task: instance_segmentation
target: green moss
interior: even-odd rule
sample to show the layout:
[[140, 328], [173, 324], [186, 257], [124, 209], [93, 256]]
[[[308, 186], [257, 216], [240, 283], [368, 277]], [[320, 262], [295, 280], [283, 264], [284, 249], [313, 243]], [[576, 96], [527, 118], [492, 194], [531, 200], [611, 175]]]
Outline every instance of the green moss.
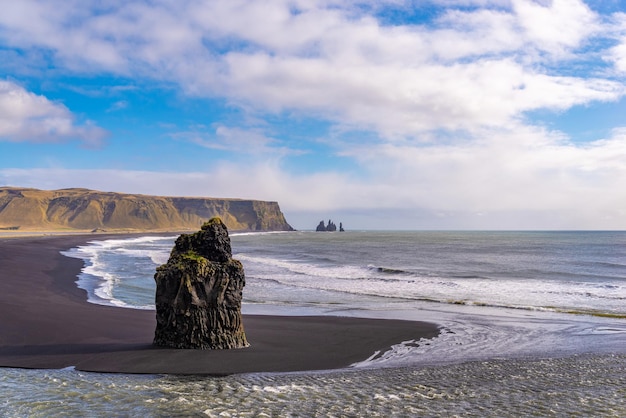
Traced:
[[203, 261], [206, 259], [192, 250], [190, 250], [185, 253], [182, 256], [184, 259], [196, 261]]

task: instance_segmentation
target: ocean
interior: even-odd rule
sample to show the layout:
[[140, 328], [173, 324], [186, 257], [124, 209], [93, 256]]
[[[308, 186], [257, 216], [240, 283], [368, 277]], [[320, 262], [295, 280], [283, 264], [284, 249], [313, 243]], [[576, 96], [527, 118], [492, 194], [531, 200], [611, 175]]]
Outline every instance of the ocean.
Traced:
[[[393, 349], [341, 370], [282, 374], [261, 373], [218, 378], [151, 375], [147, 376], [85, 373], [72, 370], [34, 370], [0, 369], [0, 415], [13, 416], [310, 416], [626, 416], [626, 232], [521, 232], [367, 231], [327, 232], [296, 231], [292, 232], [231, 234], [233, 256], [243, 263], [246, 275], [243, 311], [250, 314], [319, 315], [406, 319], [435, 322], [441, 326], [441, 335], [431, 340], [399, 342]], [[176, 236], [150, 237], [97, 241], [64, 252], [65, 256], [83, 259], [86, 264], [76, 284], [87, 291], [89, 302], [129, 309], [153, 309], [155, 267], [166, 262]]]

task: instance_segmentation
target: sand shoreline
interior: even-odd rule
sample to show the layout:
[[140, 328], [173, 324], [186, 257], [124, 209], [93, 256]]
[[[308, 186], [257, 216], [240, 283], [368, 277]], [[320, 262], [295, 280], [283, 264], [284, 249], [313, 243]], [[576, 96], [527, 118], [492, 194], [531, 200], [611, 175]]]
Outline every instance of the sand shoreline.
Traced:
[[438, 325], [424, 322], [352, 318], [244, 315], [244, 324], [251, 347], [237, 350], [181, 350], [152, 347], [155, 318], [155, 312], [88, 304], [86, 292], [76, 286], [75, 280], [83, 265], [81, 260], [63, 256], [60, 252], [94, 239], [105, 239], [121, 235], [106, 235], [60, 235], [0, 240], [0, 367], [43, 368], [62, 368], [71, 366], [83, 371], [160, 374], [164, 373], [179, 374], [224, 375], [240, 373], [309, 371], [342, 368], [360, 361], [403, 341], [435, 337], [439, 332]]

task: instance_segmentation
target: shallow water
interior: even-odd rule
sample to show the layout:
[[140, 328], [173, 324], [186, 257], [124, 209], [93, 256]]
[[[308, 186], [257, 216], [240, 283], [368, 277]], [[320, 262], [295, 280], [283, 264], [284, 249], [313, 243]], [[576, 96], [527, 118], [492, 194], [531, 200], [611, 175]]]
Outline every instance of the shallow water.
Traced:
[[4, 416], [55, 417], [73, 416], [113, 416], [159, 417], [178, 416], [241, 417], [294, 417], [298, 416], [317, 417], [463, 416], [492, 417], [546, 416], [581, 417], [596, 416], [617, 417], [626, 416], [626, 356], [607, 355], [523, 360], [495, 360], [427, 367], [278, 375], [266, 374], [213, 378], [158, 376], [107, 375], [72, 371], [30, 371], [7, 369], [0, 374], [0, 410]]
[[[345, 370], [309, 373], [240, 375], [222, 378], [96, 374], [65, 370], [0, 370], [0, 416], [8, 416], [330, 416], [609, 416], [626, 417], [626, 233], [371, 232], [323, 233], [296, 233], [232, 235], [233, 255], [243, 262], [246, 274], [244, 313], [292, 315], [334, 315], [433, 321], [443, 328], [436, 339], [400, 342], [386, 353], [372, 353], [372, 357]], [[110, 240], [71, 250], [65, 254], [85, 259], [86, 267], [77, 284], [89, 291], [90, 302], [150, 310], [154, 293], [153, 270], [167, 258], [175, 237], [130, 239]]]

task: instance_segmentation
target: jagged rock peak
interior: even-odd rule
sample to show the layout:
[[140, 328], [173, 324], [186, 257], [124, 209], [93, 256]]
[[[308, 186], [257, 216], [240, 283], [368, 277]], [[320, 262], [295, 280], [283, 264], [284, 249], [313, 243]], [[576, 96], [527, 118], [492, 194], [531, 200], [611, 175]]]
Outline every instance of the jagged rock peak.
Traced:
[[154, 345], [176, 348], [201, 349], [220, 349], [241, 348], [249, 345], [245, 335], [241, 314], [242, 291], [245, 284], [245, 277], [243, 267], [239, 261], [232, 259], [232, 252], [227, 229], [220, 218], [214, 218], [202, 225], [201, 230], [193, 234], [183, 234], [177, 240], [167, 263], [157, 268], [155, 279], [157, 287], [155, 300], [157, 322], [154, 341]]
[[[320, 222], [316, 228], [316, 231], [320, 232], [321, 231], [325, 231], [332, 232], [337, 231], [337, 227], [335, 223], [330, 219], [329, 219], [328, 223], [326, 226], [323, 220], [321, 221]], [[340, 223], [340, 228], [338, 229], [342, 232], [344, 231], [342, 223]]]

